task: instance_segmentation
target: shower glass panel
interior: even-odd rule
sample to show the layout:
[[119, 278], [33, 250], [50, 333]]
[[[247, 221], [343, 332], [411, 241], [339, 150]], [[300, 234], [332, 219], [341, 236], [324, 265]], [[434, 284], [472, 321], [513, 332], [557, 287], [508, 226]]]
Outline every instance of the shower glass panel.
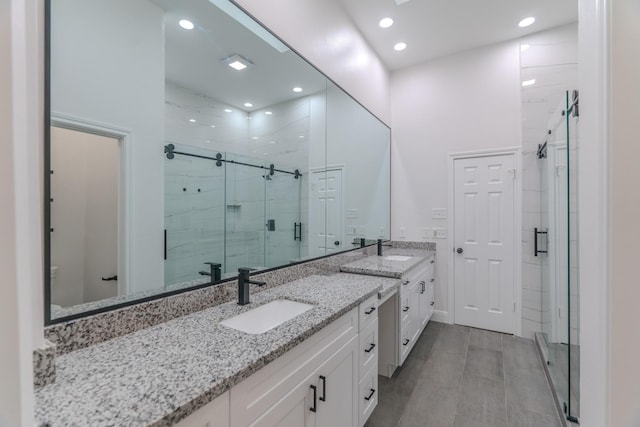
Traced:
[[287, 166], [275, 164], [274, 173], [267, 175], [266, 182], [266, 246], [265, 250], [267, 267], [282, 265], [299, 260], [300, 256], [302, 236], [301, 209], [300, 202], [303, 177]]
[[214, 157], [216, 153], [188, 146], [174, 145], [175, 153], [172, 158], [165, 156], [165, 180], [164, 184], [165, 200], [165, 247], [164, 252], [165, 285], [179, 284], [201, 278], [200, 271], [210, 271], [209, 267], [205, 262], [223, 263], [224, 257], [224, 226], [225, 176], [224, 167], [216, 167], [216, 161], [204, 157]]
[[569, 420], [577, 420], [579, 416], [579, 376], [578, 305], [579, 287], [577, 269], [577, 223], [578, 219], [577, 204], [577, 173], [576, 166], [578, 141], [577, 132], [578, 115], [577, 92], [566, 92], [548, 122], [549, 133], [545, 148], [539, 151], [541, 186], [541, 227], [537, 236], [538, 246], [547, 250], [546, 254], [541, 255], [542, 325], [541, 343], [543, 355], [546, 359], [548, 371], [561, 408]]
[[265, 203], [266, 179], [269, 175], [269, 167], [262, 161], [251, 157], [227, 153], [226, 158], [226, 228], [225, 239], [226, 251], [224, 273], [237, 273], [238, 268], [245, 267], [256, 269], [262, 269], [266, 268], [265, 251], [266, 213]]

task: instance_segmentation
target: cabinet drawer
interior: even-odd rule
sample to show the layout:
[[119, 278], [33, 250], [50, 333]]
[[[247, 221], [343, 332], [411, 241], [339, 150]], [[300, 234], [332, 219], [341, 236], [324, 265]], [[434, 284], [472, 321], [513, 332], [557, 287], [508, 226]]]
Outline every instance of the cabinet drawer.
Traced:
[[409, 318], [411, 310], [412, 304], [412, 296], [409, 290], [407, 290], [400, 296], [400, 324], [403, 325]]
[[402, 365], [414, 345], [413, 338], [416, 328], [413, 321], [409, 320], [403, 325], [401, 330], [399, 347], [400, 355], [400, 365]]
[[373, 321], [378, 318], [378, 296], [379, 295], [375, 294], [359, 305], [359, 330], [362, 330], [367, 327]]
[[359, 417], [360, 421], [359, 425], [363, 426], [377, 405], [378, 401], [378, 377], [377, 368], [367, 372], [360, 383], [359, 390]]
[[366, 372], [375, 367], [377, 373], [378, 353], [379, 349], [378, 334], [378, 321], [376, 318], [366, 329], [361, 331], [359, 337], [360, 346], [359, 347], [359, 363], [360, 381]]

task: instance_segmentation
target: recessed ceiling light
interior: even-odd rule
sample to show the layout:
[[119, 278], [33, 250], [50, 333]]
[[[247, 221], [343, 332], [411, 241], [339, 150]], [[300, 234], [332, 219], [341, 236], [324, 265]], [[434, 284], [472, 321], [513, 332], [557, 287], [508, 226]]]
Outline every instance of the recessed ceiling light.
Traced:
[[212, 124], [213, 125], [210, 125], [211, 128], [215, 128], [216, 126]]
[[232, 111], [231, 109], [224, 109], [224, 112], [229, 113], [233, 112]]
[[270, 144], [276, 144], [276, 141], [269, 141]]
[[531, 25], [535, 22], [535, 18], [533, 17], [528, 17], [523, 19], [518, 23], [519, 28], [520, 27], [527, 27]]
[[394, 45], [394, 49], [397, 51], [401, 51], [405, 49], [406, 49], [407, 45], [405, 44], [407, 43], [401, 42]]
[[264, 115], [265, 114], [266, 115], [270, 115], [274, 114], [270, 111], [265, 111]]
[[189, 122], [194, 123], [196, 122], [196, 120], [192, 118], [191, 119], [190, 117]]
[[230, 56], [223, 59], [222, 61], [226, 62], [228, 65], [238, 71], [244, 70], [248, 67], [254, 63], [238, 54], [235, 54]]
[[388, 17], [385, 17], [379, 21], [379, 26], [383, 28], [387, 28], [393, 25], [394, 20]]
[[253, 107], [253, 104], [249, 102], [245, 102], [247, 103], [244, 103], [244, 106], [248, 108]]
[[521, 52], [523, 52], [529, 49], [530, 47], [530, 45], [528, 44], [521, 44], [520, 48]]
[[297, 93], [301, 92], [304, 90], [300, 87], [294, 87], [292, 90]]
[[179, 21], [180, 28], [181, 26], [183, 29], [190, 30], [194, 29], [195, 26], [194, 25], [191, 21], [184, 19], [183, 19]]
[[534, 85], [536, 81], [535, 79], [530, 79], [532, 80], [527, 80], [522, 82], [522, 86], [524, 87]]
[[302, 139], [304, 138], [304, 135], [300, 135], [299, 138]]
[[254, 136], [250, 139], [255, 140], [260, 139], [256, 136]]

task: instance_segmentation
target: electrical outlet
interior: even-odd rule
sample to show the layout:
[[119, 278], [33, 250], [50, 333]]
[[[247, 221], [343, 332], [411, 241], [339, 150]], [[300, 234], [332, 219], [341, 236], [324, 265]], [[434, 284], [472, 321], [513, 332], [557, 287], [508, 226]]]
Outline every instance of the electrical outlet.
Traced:
[[447, 234], [446, 229], [440, 228], [433, 228], [433, 238], [438, 239], [445, 239], [447, 238]]
[[424, 227], [422, 230], [423, 239], [425, 239], [426, 240], [431, 238], [432, 236], [432, 231], [430, 228]]
[[432, 211], [432, 219], [446, 219], [447, 217], [447, 209], [445, 208], [433, 208]]
[[356, 227], [354, 226], [347, 226], [346, 229], [346, 234], [349, 235], [356, 235]]
[[379, 237], [384, 238], [385, 236], [385, 227], [380, 227], [379, 232]]
[[399, 230], [399, 237], [401, 238], [405, 238], [405, 227], [400, 227]]
[[362, 237], [364, 237], [366, 229], [366, 227], [364, 226], [359, 226], [358, 229], [358, 235]]

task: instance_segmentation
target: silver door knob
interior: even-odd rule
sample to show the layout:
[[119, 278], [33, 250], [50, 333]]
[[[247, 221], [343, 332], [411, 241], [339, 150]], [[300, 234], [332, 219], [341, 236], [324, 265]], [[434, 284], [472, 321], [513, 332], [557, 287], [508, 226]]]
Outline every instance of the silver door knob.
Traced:
[[463, 249], [461, 248], [457, 248], [456, 252], [459, 254], [462, 254], [463, 253]]

